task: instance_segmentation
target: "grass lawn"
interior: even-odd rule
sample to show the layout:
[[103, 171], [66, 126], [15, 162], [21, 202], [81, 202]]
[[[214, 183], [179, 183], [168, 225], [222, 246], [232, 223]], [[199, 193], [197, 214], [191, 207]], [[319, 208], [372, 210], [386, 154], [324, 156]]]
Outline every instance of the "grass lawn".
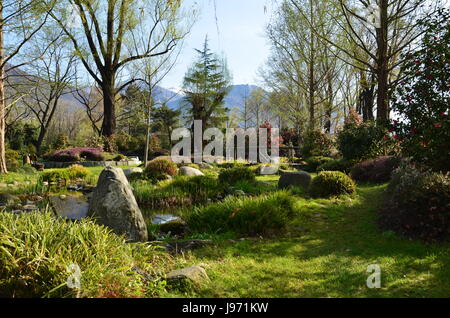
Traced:
[[[306, 233], [293, 232], [285, 238], [252, 240], [233, 242], [217, 239], [215, 246], [201, 249], [180, 257], [178, 261], [187, 265], [204, 264], [212, 282], [195, 292], [185, 293], [171, 293], [164, 296], [210, 297], [448, 297], [450, 293], [450, 247], [446, 245], [428, 245], [399, 238], [389, 232], [381, 233], [374, 224], [377, 209], [382, 199], [385, 186], [359, 186], [357, 199], [325, 200], [298, 199], [300, 215], [294, 222], [304, 227]], [[366, 281], [370, 273], [366, 273], [367, 267], [372, 264], [378, 264], [381, 268], [381, 289], [370, 289], [366, 287]], [[276, 181], [276, 177], [264, 177], [265, 181]]]

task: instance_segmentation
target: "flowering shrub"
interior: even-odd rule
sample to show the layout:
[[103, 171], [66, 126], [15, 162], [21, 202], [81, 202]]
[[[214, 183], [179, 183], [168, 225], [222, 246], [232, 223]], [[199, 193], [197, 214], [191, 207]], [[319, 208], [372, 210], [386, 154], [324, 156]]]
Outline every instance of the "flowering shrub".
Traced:
[[448, 10], [438, 12], [436, 16], [428, 18], [421, 23], [427, 29], [420, 49], [414, 53], [404, 56], [406, 60], [403, 71], [406, 78], [399, 84], [395, 94], [396, 99], [393, 105], [393, 110], [399, 114], [400, 122], [394, 122], [392, 129], [402, 144], [404, 155], [412, 157], [415, 162], [423, 166], [429, 167], [436, 171], [450, 171], [450, 125], [449, 110], [450, 92], [449, 88], [450, 76], [450, 52], [449, 48], [450, 42], [450, 14]]
[[373, 122], [363, 122], [358, 114], [353, 109], [346, 119], [343, 129], [339, 131], [337, 140], [338, 148], [342, 154], [343, 158], [347, 160], [360, 160], [369, 159], [389, 153], [389, 146], [394, 141], [384, 138], [387, 134], [387, 129]]
[[74, 162], [79, 161], [83, 158], [92, 161], [103, 161], [104, 159], [101, 148], [91, 148], [80, 147], [76, 148], [72, 148], [60, 150], [57, 151], [52, 154], [49, 159], [52, 161], [63, 162]]
[[448, 174], [435, 173], [428, 171], [421, 171], [410, 165], [404, 165], [397, 169], [394, 173], [387, 192], [388, 198], [383, 209], [380, 212], [380, 217], [378, 222], [382, 229], [394, 231], [400, 235], [412, 238], [416, 238], [428, 241], [444, 241], [450, 237], [450, 178]]
[[84, 166], [78, 165], [71, 165], [68, 169], [67, 167], [67, 172], [70, 179], [71, 180], [79, 179], [83, 179], [87, 177], [90, 173], [90, 171], [86, 168]]
[[335, 152], [334, 141], [333, 137], [329, 134], [319, 131], [313, 131], [307, 133], [304, 139], [301, 151], [302, 157], [306, 158], [314, 156], [322, 156], [329, 157]]
[[351, 175], [353, 179], [359, 182], [366, 182], [379, 183], [388, 182], [391, 178], [393, 171], [398, 167], [400, 163], [400, 159], [396, 157], [385, 156], [372, 160], [365, 161], [357, 164], [351, 169]]

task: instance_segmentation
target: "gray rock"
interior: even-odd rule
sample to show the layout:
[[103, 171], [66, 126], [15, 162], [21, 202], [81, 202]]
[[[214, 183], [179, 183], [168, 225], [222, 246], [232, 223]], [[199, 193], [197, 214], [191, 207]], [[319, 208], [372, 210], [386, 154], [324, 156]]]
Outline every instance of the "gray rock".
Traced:
[[182, 176], [187, 176], [191, 177], [196, 176], [203, 176], [204, 174], [199, 170], [198, 169], [186, 166], [179, 168], [179, 174]]
[[213, 166], [207, 163], [203, 163], [205, 162], [199, 164], [200, 169], [205, 169], [205, 170], [209, 169], [213, 169]]
[[308, 188], [311, 182], [311, 178], [310, 174], [304, 171], [301, 171], [297, 172], [286, 172], [282, 174], [279, 180], [278, 187], [281, 188], [286, 188], [290, 186], [299, 186], [304, 188], [304, 190]]
[[5, 205], [12, 205], [21, 200], [18, 199], [18, 198], [8, 193], [0, 193], [0, 203], [4, 204]]
[[124, 173], [126, 177], [128, 177], [134, 173], [142, 173], [144, 172], [142, 168], [140, 168], [134, 167], [136, 168], [132, 168], [124, 170]]
[[148, 240], [147, 226], [133, 194], [132, 189], [122, 169], [114, 167], [107, 167], [100, 175], [97, 186], [93, 192], [90, 201], [88, 216], [94, 216], [97, 220], [97, 222], [111, 228], [116, 234], [125, 235], [128, 240], [135, 242]]
[[191, 266], [193, 267], [189, 267], [178, 270], [171, 271], [167, 276], [166, 278], [169, 284], [187, 280], [194, 283], [195, 284], [200, 284], [205, 281], [206, 281], [210, 280], [206, 272], [202, 267], [198, 266]]
[[246, 193], [244, 191], [240, 190], [235, 190], [234, 193], [235, 196], [246, 196]]

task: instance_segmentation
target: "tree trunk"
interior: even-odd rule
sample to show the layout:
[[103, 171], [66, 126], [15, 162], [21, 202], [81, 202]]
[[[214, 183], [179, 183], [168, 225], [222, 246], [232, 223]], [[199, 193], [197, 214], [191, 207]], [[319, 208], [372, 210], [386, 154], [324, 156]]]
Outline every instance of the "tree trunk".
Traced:
[[4, 174], [8, 173], [6, 164], [5, 151], [5, 131], [6, 127], [5, 110], [5, 99], [4, 78], [5, 74], [4, 65], [4, 37], [3, 23], [4, 25], [3, 16], [3, 2], [4, 1], [0, 0], [0, 173]]
[[105, 78], [102, 87], [104, 106], [104, 116], [102, 126], [102, 135], [106, 137], [111, 137], [114, 135], [116, 128], [115, 103], [115, 84], [113, 78]]
[[377, 98], [377, 121], [384, 122], [389, 120], [389, 111], [388, 88], [389, 85], [388, 80], [389, 77], [388, 64], [388, 0], [382, 0], [380, 4], [380, 20], [381, 28], [377, 29], [377, 68], [378, 91]]

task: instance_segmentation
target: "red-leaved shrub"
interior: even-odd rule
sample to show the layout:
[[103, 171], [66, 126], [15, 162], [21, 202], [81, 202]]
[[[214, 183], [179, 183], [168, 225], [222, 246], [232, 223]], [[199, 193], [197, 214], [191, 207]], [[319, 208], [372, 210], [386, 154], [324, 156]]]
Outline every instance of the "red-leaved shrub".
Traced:
[[362, 182], [381, 183], [388, 182], [391, 178], [393, 171], [399, 166], [400, 162], [400, 158], [396, 157], [385, 156], [372, 160], [365, 161], [357, 164], [351, 169], [351, 176], [355, 181]]

